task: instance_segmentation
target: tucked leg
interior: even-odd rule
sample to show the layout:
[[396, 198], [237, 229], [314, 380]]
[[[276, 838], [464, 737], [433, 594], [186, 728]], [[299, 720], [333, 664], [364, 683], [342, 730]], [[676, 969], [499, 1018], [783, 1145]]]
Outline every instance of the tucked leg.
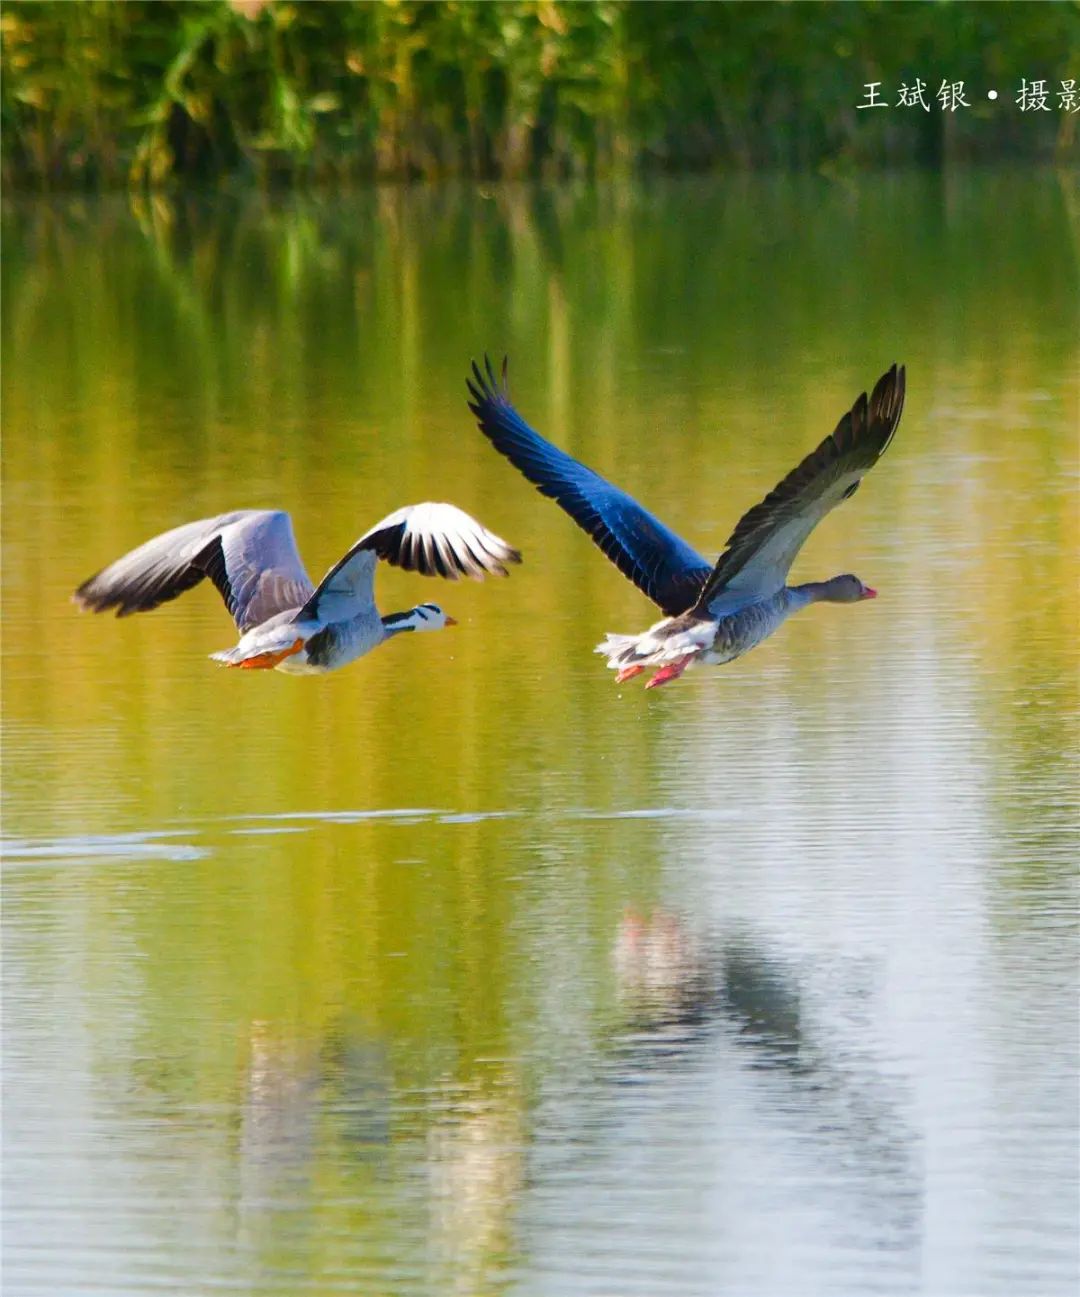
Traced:
[[297, 638], [292, 646], [280, 651], [265, 652], [251, 656], [238, 662], [228, 664], [229, 666], [244, 669], [272, 669], [284, 659], [297, 653], [304, 647], [304, 638]]

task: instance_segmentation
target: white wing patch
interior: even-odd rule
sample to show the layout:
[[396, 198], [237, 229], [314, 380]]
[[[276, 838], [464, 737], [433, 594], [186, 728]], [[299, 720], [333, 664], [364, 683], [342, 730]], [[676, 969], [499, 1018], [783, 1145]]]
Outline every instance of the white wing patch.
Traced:
[[383, 558], [397, 566], [454, 580], [463, 574], [479, 581], [486, 575], [507, 575], [506, 563], [520, 562], [520, 554], [504, 540], [489, 530], [464, 511], [449, 503], [426, 502], [396, 510], [374, 526], [356, 544], [372, 548]]
[[519, 552], [464, 511], [448, 503], [426, 502], [397, 509], [366, 532], [339, 562], [330, 569], [303, 612], [326, 623], [356, 616], [364, 607], [374, 607], [373, 583], [376, 557], [409, 571], [455, 580], [464, 575], [480, 581], [486, 575], [507, 576], [507, 564], [522, 561]]

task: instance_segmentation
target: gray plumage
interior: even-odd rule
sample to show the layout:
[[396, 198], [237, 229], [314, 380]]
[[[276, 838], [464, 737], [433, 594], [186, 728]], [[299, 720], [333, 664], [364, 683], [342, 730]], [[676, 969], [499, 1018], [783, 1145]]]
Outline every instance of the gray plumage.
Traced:
[[218, 589], [239, 630], [245, 631], [268, 620], [272, 615], [287, 608], [299, 609], [315, 589], [300, 559], [288, 513], [282, 511], [238, 510], [179, 526], [144, 543], [81, 584], [73, 596], [78, 606], [98, 612], [114, 610], [120, 617], [151, 610], [175, 598], [209, 577]]
[[242, 636], [236, 647], [211, 656], [231, 666], [274, 667], [287, 672], [320, 673], [343, 666], [402, 630], [436, 630], [454, 622], [432, 603], [383, 618], [374, 600], [374, 577], [379, 558], [410, 571], [452, 579], [507, 574], [507, 564], [521, 562], [520, 552], [451, 504], [428, 502], [398, 509], [366, 532], [328, 572], [316, 588], [309, 578], [298, 554], [289, 515], [283, 511], [239, 510], [180, 526], [139, 546], [81, 584], [72, 597], [81, 608], [124, 616], [156, 608], [209, 578], [220, 593]]
[[586, 531], [606, 556], [668, 615], [642, 635], [609, 635], [597, 649], [624, 680], [649, 665], [661, 667], [650, 686], [676, 678], [689, 664], [730, 662], [772, 634], [791, 613], [813, 601], [848, 602], [874, 597], [876, 592], [851, 575], [793, 588], [786, 585], [788, 570], [811, 532], [832, 508], [855, 493], [862, 478], [889, 446], [901, 417], [905, 392], [905, 369], [894, 365], [880, 378], [869, 398], [863, 392], [827, 438], [739, 521], [717, 563], [711, 567], [700, 554], [625, 493], [547, 441], [527, 424], [509, 401], [505, 361], [500, 380], [488, 360], [483, 371], [475, 365], [469, 382], [470, 404], [483, 434], [544, 494], [552, 498]]
[[695, 610], [657, 623], [641, 635], [608, 635], [596, 651], [608, 658], [608, 665], [629, 677], [648, 666], [670, 667], [682, 663], [672, 674], [661, 679], [660, 684], [679, 674], [691, 664], [719, 665], [735, 660], [761, 643], [776, 631], [790, 615], [813, 602], [853, 602], [876, 595], [854, 576], [844, 575], [827, 582], [784, 588], [717, 616]]
[[815, 527], [833, 508], [856, 492], [864, 474], [877, 462], [893, 438], [902, 413], [905, 394], [905, 369], [894, 365], [878, 381], [869, 400], [864, 391], [831, 434], [769, 493], [764, 500], [742, 516], [697, 600], [696, 609], [714, 609], [723, 595], [732, 591], [760, 597], [782, 588], [794, 559]]

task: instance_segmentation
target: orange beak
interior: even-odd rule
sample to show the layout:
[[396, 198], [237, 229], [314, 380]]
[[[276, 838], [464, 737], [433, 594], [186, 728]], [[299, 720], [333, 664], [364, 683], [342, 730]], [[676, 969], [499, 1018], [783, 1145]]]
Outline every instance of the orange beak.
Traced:
[[456, 619], [446, 614], [445, 619], [445, 626], [455, 626], [459, 624]]
[[862, 598], [867, 599], [871, 599], [876, 598], [878, 593], [877, 590], [870, 587], [864, 587]]

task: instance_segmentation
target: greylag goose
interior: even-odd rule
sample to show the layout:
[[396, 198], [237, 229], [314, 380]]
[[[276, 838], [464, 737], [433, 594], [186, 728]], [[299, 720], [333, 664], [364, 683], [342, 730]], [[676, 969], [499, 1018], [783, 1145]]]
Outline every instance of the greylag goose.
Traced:
[[321, 674], [340, 668], [402, 632], [438, 630], [457, 623], [432, 602], [382, 617], [374, 601], [374, 577], [378, 558], [410, 571], [452, 579], [507, 574], [505, 563], [521, 561], [520, 553], [453, 504], [427, 502], [397, 509], [365, 533], [327, 573], [317, 588], [311, 583], [298, 553], [288, 512], [244, 509], [183, 525], [147, 541], [80, 585], [72, 597], [81, 608], [100, 612], [115, 608], [118, 617], [151, 610], [209, 578], [220, 593], [242, 636], [236, 646], [210, 656], [232, 668], [277, 670], [300, 674]]
[[761, 643], [793, 613], [815, 602], [851, 603], [876, 597], [876, 591], [851, 574], [792, 587], [786, 584], [789, 568], [812, 530], [832, 508], [855, 493], [864, 474], [878, 461], [894, 435], [904, 404], [905, 370], [894, 365], [880, 378], [868, 400], [864, 392], [826, 439], [740, 520], [714, 566], [631, 497], [533, 431], [509, 401], [504, 360], [501, 383], [485, 357], [486, 374], [475, 363], [468, 384], [471, 408], [485, 437], [544, 494], [554, 499], [589, 535], [607, 557], [665, 613], [665, 618], [639, 635], [609, 634], [597, 648], [622, 683], [650, 667], [658, 668], [645, 687], [652, 688], [676, 679], [691, 665], [728, 663]]

